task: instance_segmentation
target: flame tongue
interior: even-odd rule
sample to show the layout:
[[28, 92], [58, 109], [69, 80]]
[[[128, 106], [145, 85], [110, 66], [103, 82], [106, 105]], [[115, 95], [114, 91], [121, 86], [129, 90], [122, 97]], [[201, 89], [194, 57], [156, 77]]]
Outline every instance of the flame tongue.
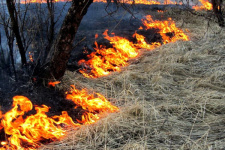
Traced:
[[126, 58], [133, 58], [137, 56], [138, 54], [137, 49], [135, 48], [133, 43], [126, 39], [121, 37], [117, 36], [110, 37], [107, 32], [109, 31], [107, 29], [103, 34], [105, 37], [105, 39], [109, 40], [112, 45], [113, 43], [113, 46], [117, 51], [118, 52], [123, 56]]
[[[135, 58], [138, 54], [138, 50], [134, 45], [134, 44], [125, 38], [117, 36], [112, 36], [111, 38], [108, 34], [108, 30], [106, 30], [103, 34], [105, 37], [105, 39], [109, 40], [113, 47], [111, 48], [107, 48], [101, 45], [99, 46], [97, 42], [95, 42], [96, 48], [95, 47], [96, 52], [94, 52], [89, 55], [88, 56], [89, 60], [81, 60], [77, 63], [80, 65], [83, 65], [85, 69], [80, 71], [84, 76], [94, 78], [107, 75], [112, 71], [121, 71], [120, 67], [125, 66], [127, 65], [127, 61], [131, 58]], [[90, 72], [88, 71], [91, 70]]]
[[159, 42], [154, 42], [150, 44], [149, 44], [145, 41], [145, 37], [144, 36], [139, 34], [135, 32], [136, 33], [132, 36], [135, 37], [137, 40], [137, 44], [134, 45], [138, 48], [143, 48], [151, 50], [161, 45], [161, 43]]
[[120, 110], [115, 106], [113, 106], [110, 102], [105, 99], [105, 97], [98, 93], [96, 93], [97, 97], [96, 97], [93, 95], [89, 95], [85, 89], [84, 91], [84, 89], [80, 91], [75, 88], [75, 86], [72, 86], [72, 88], [70, 92], [70, 94], [67, 94], [66, 99], [69, 99], [73, 101], [77, 106], [81, 106], [83, 109], [87, 111], [87, 112], [84, 113], [81, 120], [76, 120], [80, 123], [87, 124], [91, 124], [99, 120], [101, 115], [96, 115], [98, 114], [102, 114], [105, 112], [116, 112]]
[[35, 106], [36, 114], [25, 117], [26, 113], [33, 109], [33, 105], [30, 100], [26, 97], [22, 96], [17, 96], [13, 97], [13, 108], [9, 111], [2, 115], [1, 124], [0, 123], [1, 128], [5, 133], [7, 137], [7, 142], [2, 140], [0, 149], [35, 149], [40, 146], [40, 143], [47, 140], [48, 142], [58, 140], [62, 138], [66, 135], [66, 127], [77, 127], [83, 124], [91, 124], [95, 122], [101, 118], [104, 112], [115, 112], [119, 110], [116, 106], [114, 106], [101, 95], [97, 93], [95, 95], [88, 94], [86, 90], [82, 90], [80, 91], [75, 88], [75, 86], [72, 86], [71, 92], [67, 95], [67, 99], [71, 99], [77, 106], [81, 106], [86, 112], [82, 115], [80, 120], [77, 120], [78, 123], [75, 123], [65, 110], [62, 113], [62, 115], [58, 116], [49, 117], [45, 114], [49, 111], [49, 107], [45, 105], [40, 106]]
[[201, 2], [202, 6], [193, 6], [193, 9], [197, 10], [201, 10], [205, 9], [208, 10], [212, 10], [213, 8], [212, 3], [211, 3], [207, 0], [198, 0]]
[[[146, 19], [142, 19], [143, 24], [146, 29], [154, 29], [152, 28], [159, 30], [159, 32], [163, 40], [163, 42], [164, 44], [177, 41], [177, 40], [181, 39], [186, 41], [189, 40], [187, 35], [184, 34], [182, 30], [177, 28], [174, 21], [170, 18], [169, 19], [165, 21], [161, 21], [157, 20], [154, 21], [150, 15], [148, 15], [144, 18]], [[142, 27], [141, 29], [143, 29]]]
[[96, 93], [97, 97], [96, 97], [93, 95], [89, 95], [85, 89], [84, 91], [84, 89], [80, 91], [75, 88], [75, 86], [72, 86], [72, 88], [69, 95], [68, 93], [66, 99], [69, 99], [73, 101], [77, 106], [81, 106], [84, 110], [88, 110], [90, 112], [94, 113], [101, 112], [99, 113], [106, 112], [113, 112], [118, 111], [118, 109], [117, 107], [112, 105], [109, 101], [107, 101], [105, 97], [98, 93]]
[[[134, 0], [136, 1], [130, 0], [126, 0], [128, 1], [121, 1], [121, 3], [132, 4], [141, 4], [150, 5], [154, 4], [161, 5], [159, 4], [164, 5], [162, 4], [166, 5], [171, 4], [177, 5], [178, 3], [175, 1], [170, 0], [166, 0], [162, 3], [158, 2], [160, 1], [154, 0]], [[212, 8], [212, 4], [207, 0], [198, 0], [200, 1], [202, 5], [200, 6], [193, 6], [192, 8], [196, 10], [201, 10], [203, 9], [210, 10], [214, 9]], [[21, 0], [20, 3], [24, 4], [31, 3], [47, 3], [47, 0]], [[102, 3], [106, 3], [109, 1], [107, 0], [93, 0], [93, 2], [97, 3], [102, 2]], [[53, 2], [69, 2], [72, 0], [53, 0]], [[181, 5], [184, 3], [180, 2], [179, 5]], [[112, 0], [111, 2], [113, 2]]]
[[13, 108], [5, 114], [4, 115], [1, 123], [4, 128], [5, 133], [10, 136], [8, 139], [13, 149], [23, 149], [23, 144], [25, 143], [30, 146], [34, 148], [38, 146], [37, 142], [40, 141], [44, 139], [58, 139], [64, 135], [65, 131], [58, 126], [54, 125], [56, 124], [60, 124], [53, 119], [48, 117], [45, 113], [48, 112], [49, 108], [48, 107], [44, 105], [41, 107], [36, 106], [35, 109], [38, 112], [34, 115], [29, 116], [25, 119], [23, 119], [23, 115], [27, 112], [33, 109], [33, 105], [29, 99], [23, 96], [15, 96], [13, 99]]

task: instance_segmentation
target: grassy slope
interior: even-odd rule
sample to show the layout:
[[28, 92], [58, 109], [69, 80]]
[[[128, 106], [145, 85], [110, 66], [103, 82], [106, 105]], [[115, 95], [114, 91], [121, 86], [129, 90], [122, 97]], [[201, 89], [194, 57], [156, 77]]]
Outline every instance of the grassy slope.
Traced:
[[[178, 26], [182, 24], [182, 29], [188, 29], [191, 40], [186, 42], [180, 41], [165, 45], [153, 51], [144, 51], [141, 57], [132, 61], [130, 66], [123, 68], [123, 71], [119, 73], [114, 73], [107, 77], [96, 79], [88, 79], [77, 73], [67, 72], [63, 82], [66, 84], [71, 83], [80, 88], [87, 88], [99, 92], [104, 95], [121, 109], [120, 113], [111, 114], [106, 117], [95, 124], [88, 126], [84, 126], [76, 131], [71, 131], [70, 135], [62, 141], [41, 147], [44, 149], [108, 149], [138, 149], [212, 149], [225, 149], [225, 81], [225, 31], [220, 29], [213, 23], [209, 23], [201, 17], [190, 16], [185, 13], [181, 13], [173, 17], [177, 19]], [[168, 15], [174, 14], [168, 11]]]

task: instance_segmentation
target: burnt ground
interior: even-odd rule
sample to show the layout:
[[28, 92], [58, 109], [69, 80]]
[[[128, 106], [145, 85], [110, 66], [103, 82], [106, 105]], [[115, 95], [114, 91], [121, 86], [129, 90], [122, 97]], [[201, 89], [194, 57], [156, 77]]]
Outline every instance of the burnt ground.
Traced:
[[[105, 10], [106, 4], [100, 3], [94, 3], [90, 7], [81, 24], [75, 39], [75, 44], [76, 46], [73, 51], [68, 66], [69, 70], [75, 70], [80, 69], [76, 62], [81, 59], [85, 58], [86, 54], [83, 54], [84, 47], [87, 47], [90, 52], [94, 50], [93, 46], [95, 39], [95, 33], [99, 34], [97, 41], [101, 44], [107, 44], [110, 46], [108, 41], [104, 40], [102, 34], [106, 29], [109, 29], [109, 33], [112, 31], [117, 35], [133, 40], [132, 36], [135, 32], [141, 25], [141, 19], [145, 17], [144, 12], [147, 10], [152, 10], [151, 15], [159, 20], [165, 18], [161, 15], [157, 14], [157, 10], [163, 10], [167, 7], [173, 7], [169, 6], [151, 5], [152, 6], [138, 5], [133, 7], [129, 7], [133, 14], [128, 13], [128, 12], [121, 8], [117, 9], [117, 7], [113, 5], [107, 9], [108, 12], [112, 12], [117, 11], [111, 15], [108, 14]], [[65, 95], [63, 90], [61, 91], [43, 84], [38, 84], [34, 83], [32, 78], [23, 70], [19, 70], [17, 73], [18, 77], [18, 81], [15, 81], [14, 77], [11, 77], [2, 70], [0, 73], [0, 95], [1, 111], [5, 112], [11, 109], [13, 96], [18, 95], [22, 95], [28, 97], [34, 105], [42, 106], [40, 105], [46, 105], [50, 107], [49, 115], [60, 115], [62, 111], [68, 111], [70, 116], [74, 119], [78, 117], [79, 119], [79, 114], [82, 110], [81, 109], [75, 110], [73, 109], [74, 105], [71, 101], [65, 100]], [[154, 29], [144, 34], [150, 42], [154, 42], [155, 37], [156, 35]], [[149, 33], [149, 36], [145, 35]]]
[[[30, 99], [33, 104], [33, 106], [38, 105], [36, 106], [46, 105], [51, 108], [50, 109], [48, 115], [50, 116], [57, 115], [61, 115], [62, 110], [63, 111], [67, 111], [74, 120], [76, 119], [80, 119], [79, 116], [80, 118], [79, 112], [80, 114], [82, 110], [80, 108], [75, 110], [74, 109], [75, 104], [71, 101], [65, 99], [65, 91], [63, 90], [57, 90], [56, 88], [47, 86], [48, 85], [40, 84], [41, 83], [35, 84], [37, 83], [32, 82], [32, 80], [26, 80], [30, 78], [27, 76], [23, 76], [21, 73], [21, 76], [17, 83], [16, 81], [5, 77], [3, 81], [1, 77], [0, 84], [0, 94], [1, 106], [1, 110], [3, 113], [9, 111], [12, 107], [13, 97], [17, 95], [21, 95], [25, 96]], [[35, 114], [35, 111], [30, 112]]]
[[[153, 52], [146, 52], [137, 64], [127, 67], [127, 69], [119, 74], [112, 75], [105, 78], [93, 80], [84, 77], [77, 73], [68, 72], [67, 75], [77, 85], [85, 85], [97, 91], [106, 94], [112, 100], [118, 100], [117, 106], [124, 102], [120, 113], [112, 115], [86, 130], [78, 132], [75, 137], [70, 135], [68, 140], [44, 149], [103, 149], [107, 147], [109, 149], [197, 149], [224, 149], [224, 105], [224, 63], [224, 31], [219, 35], [209, 30], [202, 18], [196, 17], [189, 17], [184, 13], [181, 19], [185, 18], [184, 26], [192, 32], [188, 33], [195, 37], [196, 41], [178, 42], [165, 45]], [[70, 111], [74, 106], [71, 102], [64, 99], [64, 91], [58, 90], [58, 88], [50, 88], [43, 84], [39, 84], [31, 83], [32, 79], [22, 71], [19, 72], [20, 78], [19, 82], [15, 82], [14, 79], [5, 74], [0, 71], [0, 90], [1, 110], [4, 112], [10, 109], [13, 95], [22, 95], [26, 96], [36, 105], [40, 105], [44, 104], [51, 107], [49, 115], [58, 115], [64, 110], [69, 111], [70, 116], [77, 116], [80, 110], [76, 112]], [[92, 46], [95, 33], [103, 33], [106, 28], [98, 26], [98, 22], [93, 23], [89, 26], [90, 22], [86, 19], [87, 25], [91, 28], [86, 28], [84, 18], [76, 38], [76, 43], [85, 36], [93, 40], [84, 40], [80, 45], [75, 48], [71, 58], [71, 63], [75, 63], [83, 47], [82, 44]], [[130, 21], [121, 22], [114, 31], [117, 35], [126, 37], [134, 33], [139, 26], [142, 15], [138, 18], [133, 20], [134, 26], [130, 29]], [[111, 30], [114, 28], [116, 23], [112, 24], [101, 18], [97, 21], [101, 21]], [[148, 11], [157, 18], [157, 11]]]

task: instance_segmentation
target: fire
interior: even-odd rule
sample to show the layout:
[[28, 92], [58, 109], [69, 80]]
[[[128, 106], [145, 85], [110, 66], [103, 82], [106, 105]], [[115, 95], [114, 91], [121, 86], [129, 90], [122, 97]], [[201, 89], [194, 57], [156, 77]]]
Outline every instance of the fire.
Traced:
[[198, 0], [201, 2], [202, 6], [193, 6], [193, 9], [198, 10], [206, 9], [207, 10], [212, 10], [213, 8], [212, 4], [207, 0]]
[[[107, 30], [102, 34], [106, 37], [104, 38], [110, 41], [110, 43], [114, 46], [111, 48], [107, 48], [101, 44], [100, 47], [96, 41], [95, 43], [96, 49], [95, 47], [96, 52], [94, 52], [89, 55], [88, 56], [89, 60], [81, 60], [77, 63], [80, 65], [84, 65], [84, 69], [79, 71], [84, 75], [84, 76], [94, 78], [107, 75], [112, 71], [121, 71], [120, 67], [125, 66], [127, 65], [127, 61], [131, 58], [133, 58], [137, 57], [138, 53], [138, 49], [134, 46], [134, 44], [125, 38], [117, 36], [112, 36], [111, 38], [108, 34], [108, 30]], [[88, 69], [88, 68], [93, 68], [89, 74]]]
[[137, 43], [130, 42], [128, 39], [122, 37], [116, 36], [109, 36], [107, 29], [103, 34], [105, 39], [106, 39], [112, 44], [112, 48], [107, 48], [102, 45], [99, 46], [95, 41], [96, 51], [88, 55], [88, 60], [81, 60], [77, 63], [84, 67], [80, 71], [85, 77], [92, 78], [97, 78], [103, 76], [109, 75], [113, 71], [121, 71], [121, 67], [128, 65], [128, 60], [137, 57], [139, 54], [139, 49], [144, 48], [150, 50], [152, 50], [159, 46], [163, 43], [164, 44], [177, 41], [181, 39], [186, 41], [189, 40], [187, 35], [180, 29], [177, 28], [174, 22], [171, 18], [165, 21], [160, 21], [156, 20], [154, 21], [150, 15], [146, 15], [145, 19], [142, 19], [143, 25], [138, 29], [141, 30], [156, 29], [162, 38], [162, 43], [159, 42], [147, 43], [144, 36], [136, 33], [132, 36], [136, 38]]
[[29, 52], [28, 57], [29, 55], [29, 60], [32, 62], [34, 62], [33, 55], [35, 55], [31, 52]]
[[[24, 4], [33, 3], [47, 3], [47, 0], [21, 0], [20, 3]], [[53, 0], [51, 1], [55, 3], [56, 2], [68, 2], [72, 0]]]
[[142, 4], [149, 5], [156, 4], [160, 4], [160, 2], [152, 0], [138, 0], [132, 1], [133, 0], [129, 1], [124, 2], [130, 4], [131, 4], [135, 3], [133, 4]]
[[93, 0], [93, 2], [100, 2], [107, 3], [107, 0]]
[[157, 12], [161, 13], [165, 12], [162, 10], [157, 10]]
[[[137, 4], [154, 5], [159, 5], [161, 4], [166, 5], [170, 4], [177, 5], [177, 4], [181, 5], [183, 4], [182, 2], [178, 3], [175, 1], [169, 0], [165, 0], [162, 2], [157, 1], [159, 0], [154, 1], [156, 0], [134, 0], [136, 1], [131, 0], [121, 1], [123, 0], [119, 1], [119, 3], [133, 4]], [[204, 9], [208, 10], [212, 10], [212, 4], [207, 0], [198, 0], [200, 1], [202, 5], [200, 6], [192, 6], [193, 9], [198, 10], [204, 10]], [[47, 3], [47, 0], [21, 0], [20, 3], [24, 4], [31, 3]], [[93, 0], [93, 2], [98, 3], [103, 2], [101, 3], [106, 3], [109, 1], [107, 0]], [[56, 2], [69, 2], [72, 0], [53, 0], [54, 4]], [[112, 0], [111, 0], [111, 2], [115, 2]]]
[[157, 47], [162, 45], [161, 44], [160, 42], [154, 42], [150, 44], [149, 44], [145, 41], [145, 37], [142, 35], [136, 33], [132, 36], [135, 37], [136, 37], [137, 41], [137, 44], [134, 45], [139, 48], [144, 48], [150, 50], [157, 48]]
[[[83, 108], [81, 109], [87, 110], [87, 112], [86, 114], [82, 116], [82, 118], [81, 122], [87, 124], [91, 124], [94, 120], [94, 122], [100, 119], [99, 115], [97, 115], [98, 113], [102, 114], [104, 112], [117, 112], [119, 109], [115, 106], [112, 105], [105, 97], [98, 93], [95, 93], [95, 95], [89, 95], [85, 89], [79, 90], [76, 89], [75, 86], [72, 86], [72, 88], [70, 92], [70, 94], [67, 94], [66, 99], [68, 99], [72, 101], [76, 104], [76, 107], [80, 106]], [[79, 120], [78, 122], [80, 122]]]
[[[134, 0], [128, 0], [124, 1], [120, 0], [119, 2], [121, 3], [132, 4], [140, 4], [151, 5], [153, 4], [158, 5], [162, 4], [166, 5], [171, 4], [175, 4], [173, 5], [179, 4], [175, 1], [169, 0], [164, 0], [162, 3], [157, 0], [138, 0], [132, 1]], [[202, 6], [193, 6], [192, 8], [196, 10], [201, 10], [203, 9], [212, 10], [212, 4], [206, 0], [198, 0], [201, 2]], [[24, 4], [31, 3], [47, 3], [47, 0], [21, 0], [20, 3]], [[93, 2], [98, 3], [103, 2], [101, 3], [106, 3], [109, 1], [107, 0], [93, 0]], [[72, 0], [53, 0], [53, 2], [69, 2]], [[179, 5], [182, 5], [182, 2], [180, 2]], [[113, 0], [110, 1], [113, 2]]]
[[54, 86], [58, 84], [62, 82], [58, 81], [53, 81], [55, 82], [50, 81], [48, 84], [48, 86], [56, 87]]
[[[66, 135], [68, 127], [78, 127], [84, 124], [90, 124], [94, 123], [102, 117], [104, 112], [109, 112], [107, 113], [115, 112], [119, 110], [116, 106], [114, 106], [101, 95], [97, 93], [95, 94], [90, 94], [84, 89], [80, 91], [75, 88], [73, 85], [70, 93], [65, 98], [72, 100], [77, 106], [81, 106], [86, 112], [82, 114], [81, 119], [74, 122], [65, 110], [60, 116], [47, 117], [46, 113], [51, 109], [46, 105], [38, 106], [34, 106], [28, 98], [23, 96], [13, 96], [13, 102], [12, 109], [4, 114], [1, 114], [1, 120], [0, 129], [3, 130], [6, 135], [6, 140], [1, 142], [0, 149], [13, 149], [30, 150], [35, 149], [41, 145], [44, 140], [48, 141], [53, 141], [61, 139]], [[36, 113], [32, 115], [27, 115], [32, 109], [36, 110]]]
[[[169, 19], [165, 21], [153, 20], [151, 16], [149, 15], [148, 15], [144, 18], [146, 19], [142, 19], [143, 24], [145, 29], [155, 29], [159, 30], [159, 32], [163, 40], [163, 42], [164, 44], [172, 42], [174, 42], [181, 39], [185, 41], [188, 41], [189, 39], [187, 35], [180, 29], [177, 28], [174, 21], [170, 18]], [[143, 29], [143, 27], [139, 28], [142, 29]]]

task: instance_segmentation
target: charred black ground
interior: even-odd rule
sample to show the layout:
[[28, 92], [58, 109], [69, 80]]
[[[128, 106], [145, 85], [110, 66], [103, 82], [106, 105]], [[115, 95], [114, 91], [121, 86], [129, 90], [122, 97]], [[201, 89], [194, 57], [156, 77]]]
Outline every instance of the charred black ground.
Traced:
[[[109, 29], [109, 36], [110, 32], [114, 32], [118, 36], [124, 37], [134, 42], [136, 41], [132, 36], [135, 32], [142, 24], [141, 19], [145, 16], [143, 12], [147, 10], [151, 12], [153, 19], [162, 20], [167, 18], [161, 14], [157, 14], [157, 10], [163, 10], [167, 7], [173, 7], [175, 6], [155, 5], [137, 5], [132, 7], [126, 6], [131, 10], [132, 14], [121, 8], [117, 9], [113, 4], [105, 10], [106, 4], [102, 3], [93, 3], [90, 8], [88, 12], [84, 18], [81, 24], [74, 43], [75, 47], [72, 53], [68, 66], [69, 70], [76, 70], [81, 67], [76, 64], [80, 60], [86, 58], [87, 54], [83, 52], [88, 49], [88, 53], [93, 52], [94, 48], [95, 35], [96, 33], [100, 36], [97, 40], [99, 44], [106, 45], [106, 47], [112, 47], [107, 40], [105, 40], [102, 34], [106, 29]], [[0, 70], [0, 95], [1, 111], [4, 113], [11, 109], [13, 96], [18, 95], [22, 95], [28, 97], [32, 101], [33, 105], [39, 105], [37, 106], [46, 105], [51, 107], [48, 114], [49, 116], [56, 115], [60, 115], [62, 111], [67, 111], [74, 120], [79, 118], [83, 113], [83, 109], [79, 108], [75, 110], [73, 109], [75, 105], [71, 101], [65, 100], [65, 91], [56, 90], [55, 88], [46, 86], [42, 83], [35, 83], [33, 77], [29, 76], [30, 73], [23, 70], [18, 70], [17, 73], [18, 77], [18, 81], [15, 81], [14, 77], [9, 75], [6, 67], [5, 70]], [[157, 30], [148, 30], [146, 31], [138, 31], [138, 33], [144, 35], [146, 38], [148, 43], [161, 41], [162, 40], [160, 36], [157, 32]], [[57, 25], [59, 28], [63, 19], [60, 19]], [[59, 3], [57, 7], [62, 7], [65, 5]], [[109, 15], [110, 12], [116, 12]], [[64, 9], [66, 10], [69, 5]], [[35, 113], [34, 111], [29, 113]]]

